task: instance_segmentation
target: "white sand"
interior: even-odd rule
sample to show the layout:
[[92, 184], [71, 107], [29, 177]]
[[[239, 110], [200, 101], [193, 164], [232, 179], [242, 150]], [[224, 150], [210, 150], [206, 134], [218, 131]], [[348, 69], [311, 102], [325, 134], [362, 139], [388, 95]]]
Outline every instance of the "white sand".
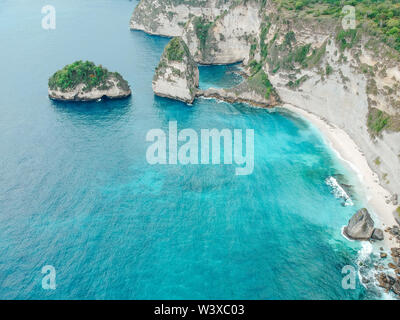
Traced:
[[[390, 199], [391, 194], [381, 186], [377, 173], [376, 175], [369, 166], [365, 157], [358, 147], [345, 131], [313, 114], [309, 112], [289, 104], [284, 104], [282, 107], [310, 121], [322, 134], [326, 141], [338, 155], [340, 159], [346, 163], [357, 173], [361, 185], [364, 189], [368, 206], [379, 219], [384, 230], [388, 226], [392, 226], [396, 224], [393, 214], [396, 208], [391, 202], [388, 205], [385, 200]], [[389, 240], [389, 234], [385, 233], [386, 244], [393, 247], [395, 242]], [[379, 226], [378, 220], [375, 225]]]

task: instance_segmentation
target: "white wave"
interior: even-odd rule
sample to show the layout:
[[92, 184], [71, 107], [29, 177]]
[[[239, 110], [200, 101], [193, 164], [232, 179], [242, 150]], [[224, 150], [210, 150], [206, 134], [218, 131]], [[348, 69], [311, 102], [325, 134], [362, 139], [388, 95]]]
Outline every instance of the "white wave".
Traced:
[[362, 247], [361, 248], [359, 252], [359, 258], [361, 261], [365, 261], [366, 259], [370, 257], [370, 256], [373, 251], [373, 247], [371, 243], [367, 241], [363, 241], [361, 244]]
[[332, 188], [332, 192], [336, 198], [341, 198], [345, 200], [344, 205], [347, 206], [353, 206], [354, 204], [350, 197], [346, 192], [340, 185], [335, 178], [331, 176], [325, 180], [326, 184], [330, 186]]

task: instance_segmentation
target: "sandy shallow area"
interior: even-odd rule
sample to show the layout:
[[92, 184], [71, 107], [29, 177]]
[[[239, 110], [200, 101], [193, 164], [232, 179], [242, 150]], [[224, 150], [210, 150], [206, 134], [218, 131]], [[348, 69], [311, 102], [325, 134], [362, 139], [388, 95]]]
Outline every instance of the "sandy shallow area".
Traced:
[[[392, 203], [386, 203], [386, 200], [391, 198], [391, 193], [381, 186], [378, 175], [372, 171], [363, 153], [345, 131], [334, 125], [309, 112], [289, 104], [285, 104], [281, 107], [310, 121], [322, 134], [327, 144], [331, 146], [333, 150], [337, 153], [338, 157], [354, 170], [357, 174], [367, 200], [368, 208], [372, 210], [374, 214], [378, 217], [379, 221], [375, 221], [376, 226], [385, 229], [396, 224], [393, 214], [396, 208]], [[389, 234], [385, 232], [385, 244], [391, 247], [398, 245], [394, 240], [390, 240]]]

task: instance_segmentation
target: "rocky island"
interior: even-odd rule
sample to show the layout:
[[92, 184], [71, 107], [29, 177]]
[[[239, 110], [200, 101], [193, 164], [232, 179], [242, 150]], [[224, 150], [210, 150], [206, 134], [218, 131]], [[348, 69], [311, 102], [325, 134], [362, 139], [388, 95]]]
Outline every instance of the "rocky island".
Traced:
[[153, 90], [156, 95], [170, 98], [182, 101], [188, 103], [192, 103], [195, 97], [196, 91], [199, 84], [199, 71], [197, 65], [194, 61], [185, 42], [179, 37], [175, 37], [166, 46], [158, 66], [156, 69], [152, 84]]
[[102, 98], [115, 99], [125, 98], [131, 95], [131, 91], [128, 83], [118, 72], [110, 72], [101, 65], [97, 66], [92, 62], [76, 61], [60, 70], [50, 77], [48, 84], [48, 93], [50, 98], [54, 100], [67, 101], [95, 101]]

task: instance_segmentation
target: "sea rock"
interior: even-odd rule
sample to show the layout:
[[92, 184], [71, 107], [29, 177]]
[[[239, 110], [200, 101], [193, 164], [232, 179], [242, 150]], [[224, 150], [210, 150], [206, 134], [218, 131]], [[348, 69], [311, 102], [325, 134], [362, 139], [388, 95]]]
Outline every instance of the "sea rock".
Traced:
[[185, 42], [179, 37], [175, 37], [169, 42], [165, 48], [158, 66], [155, 71], [152, 84], [153, 90], [156, 95], [182, 101], [186, 103], [192, 103], [195, 97], [198, 85], [199, 85], [199, 71], [197, 65], [192, 58]]
[[387, 258], [387, 254], [382, 252], [381, 254], [380, 252], [380, 256], [382, 259]]
[[367, 209], [363, 208], [353, 215], [348, 224], [344, 229], [345, 235], [352, 239], [359, 240], [369, 240], [374, 232], [374, 222], [371, 217]]
[[372, 234], [371, 239], [378, 240], [383, 240], [384, 238], [384, 234], [382, 230], [378, 228], [375, 228]]
[[391, 255], [395, 264], [400, 267], [400, 248], [391, 248]]
[[392, 290], [395, 294], [400, 295], [400, 282], [398, 279], [393, 286], [392, 286], [391, 290], [392, 288]]
[[392, 286], [396, 283], [396, 279], [395, 279], [389, 275], [388, 275], [384, 273], [381, 273], [376, 276], [380, 287], [387, 289], [385, 290], [390, 290]]
[[105, 97], [109, 99], [118, 99], [125, 98], [131, 95], [131, 91], [128, 82], [122, 78], [120, 74], [116, 72], [110, 72], [101, 66], [97, 66], [92, 62], [77, 61], [66, 66], [61, 70], [56, 72], [49, 80], [48, 94], [50, 99], [62, 101], [95, 101]]

